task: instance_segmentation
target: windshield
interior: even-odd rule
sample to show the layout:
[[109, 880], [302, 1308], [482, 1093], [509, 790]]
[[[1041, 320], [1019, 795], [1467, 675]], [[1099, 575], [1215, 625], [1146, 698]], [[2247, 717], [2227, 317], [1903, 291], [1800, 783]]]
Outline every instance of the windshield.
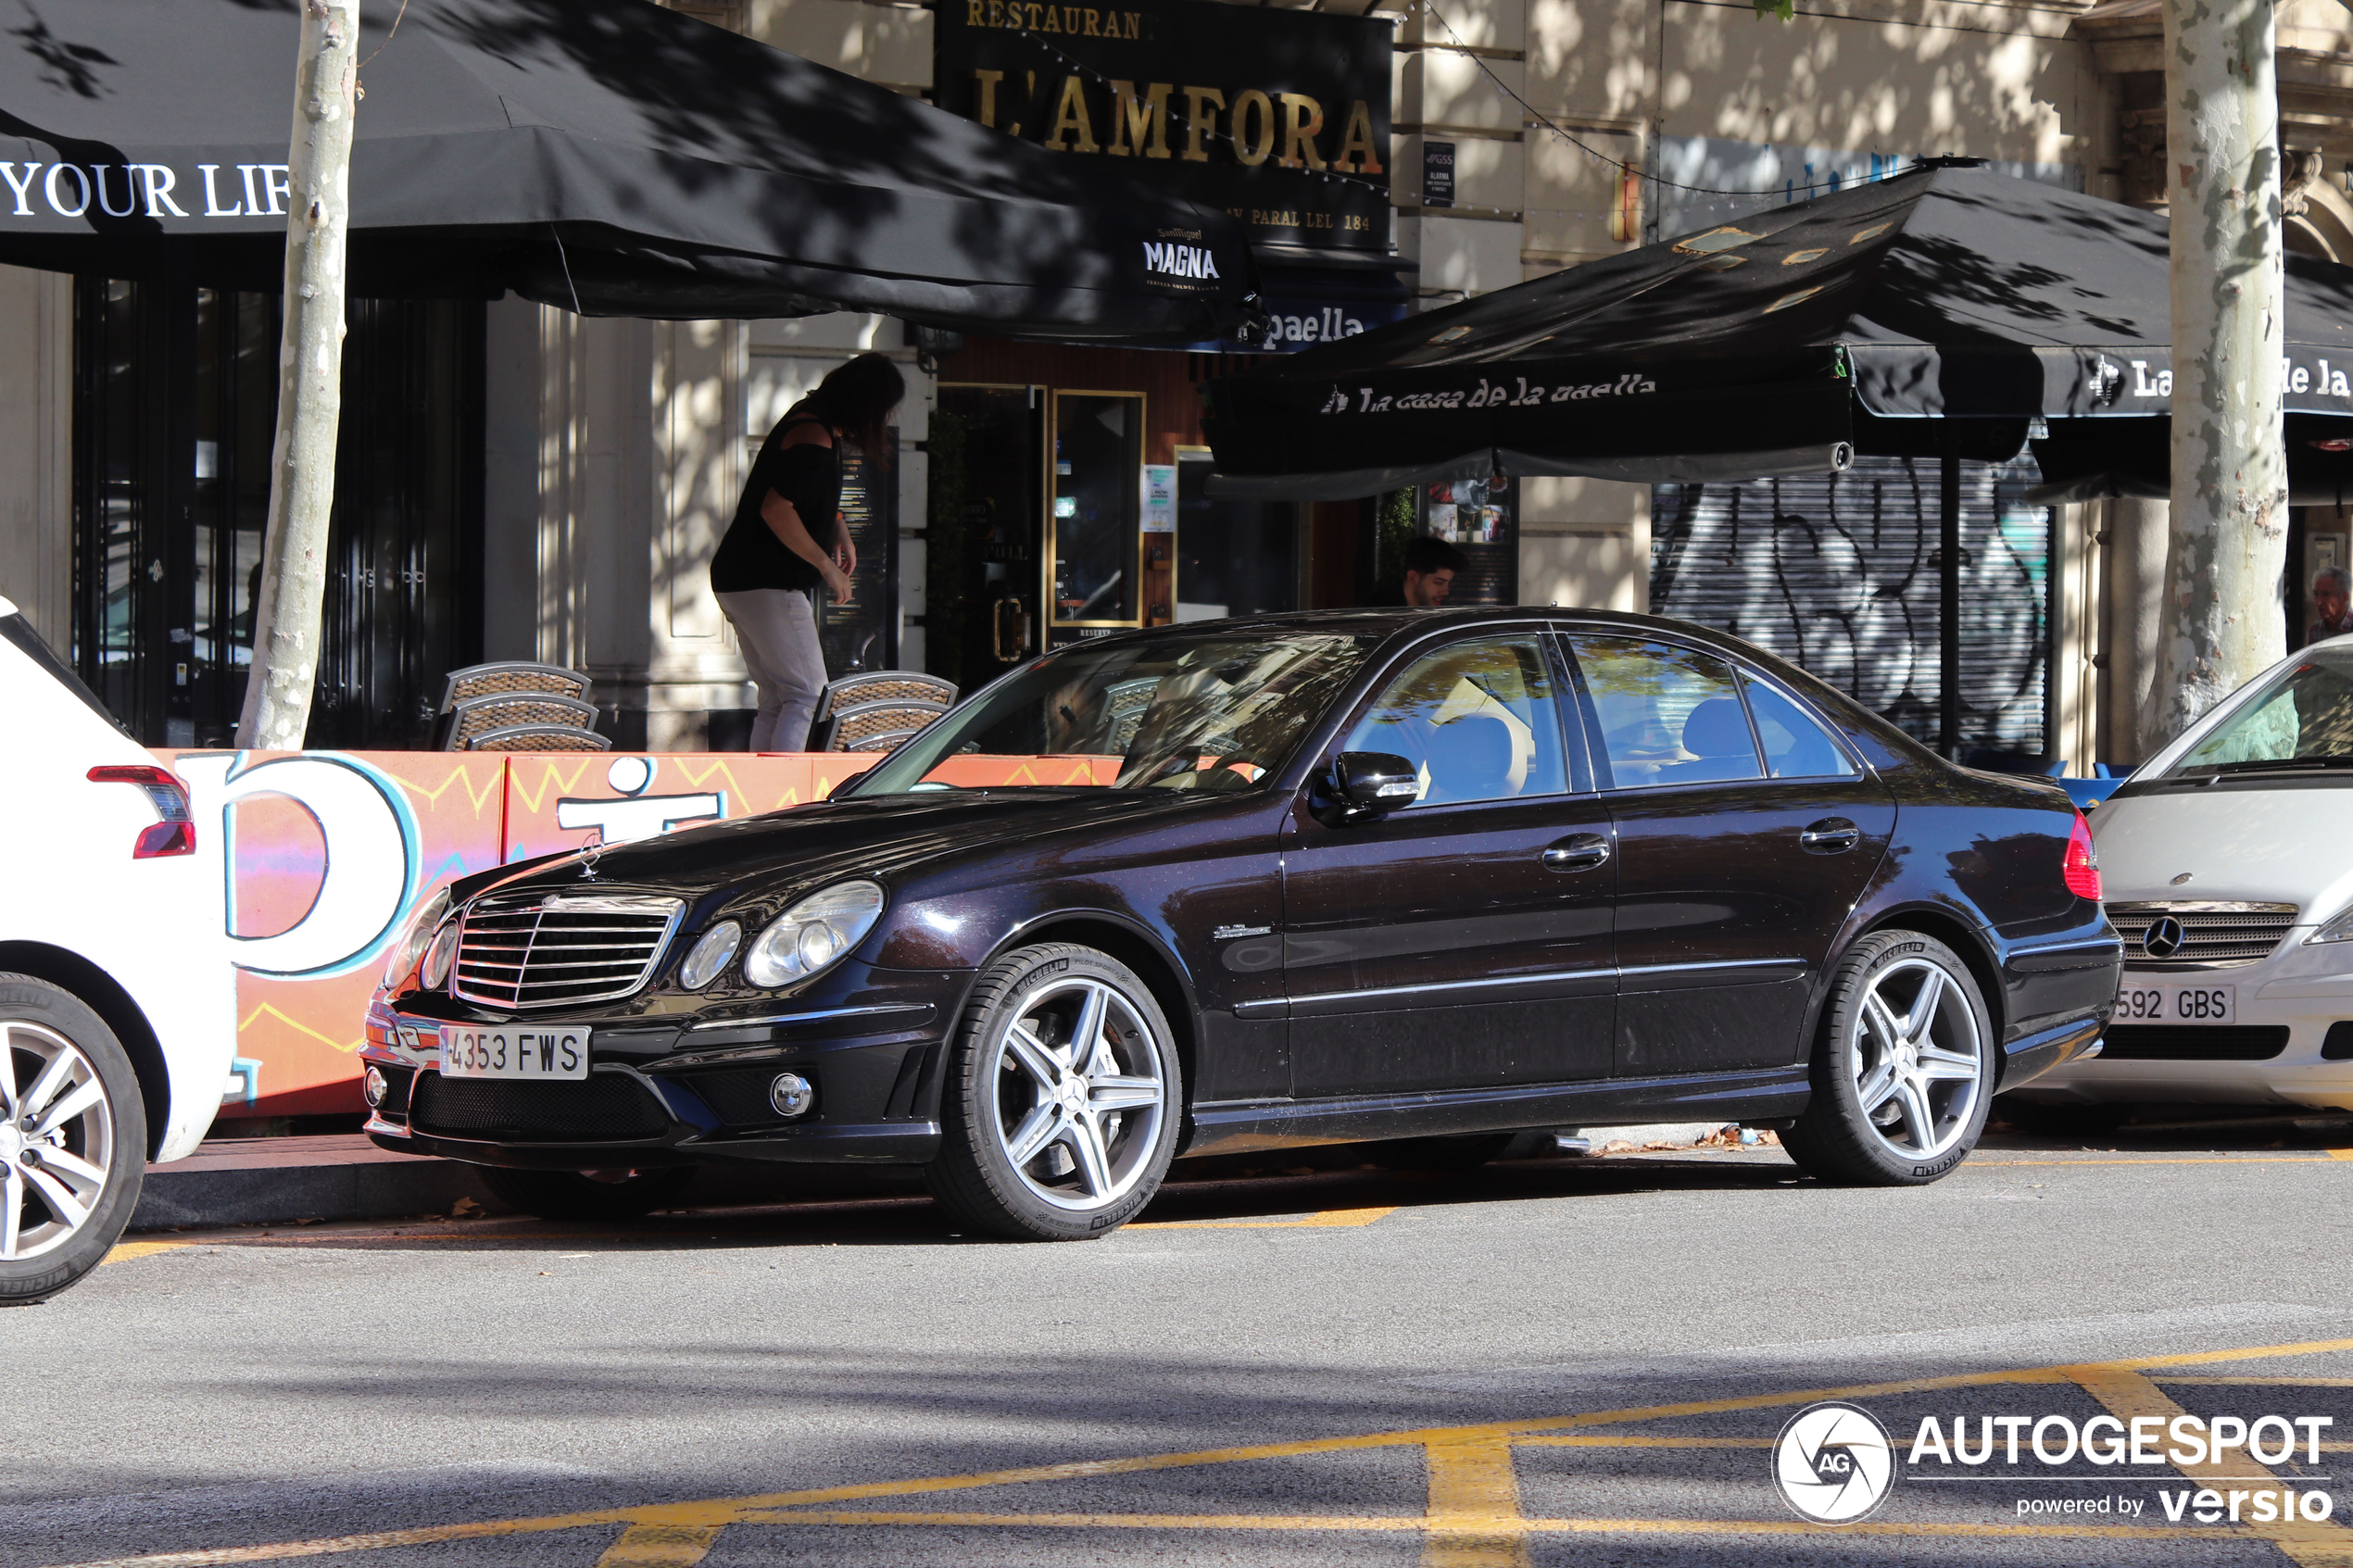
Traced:
[[2353, 767], [2353, 646], [2309, 649], [2172, 766], [2166, 777], [2199, 777], [2235, 772]]
[[[862, 797], [960, 787], [1000, 786], [1008, 776], [1038, 784], [1195, 791], [1246, 790], [1285, 758], [1350, 680], [1377, 639], [1333, 633], [1252, 635], [1188, 634], [1074, 647], [1037, 660], [893, 752], [858, 782], [852, 793]], [[1006, 759], [1053, 759], [1057, 764], [1008, 770]]]

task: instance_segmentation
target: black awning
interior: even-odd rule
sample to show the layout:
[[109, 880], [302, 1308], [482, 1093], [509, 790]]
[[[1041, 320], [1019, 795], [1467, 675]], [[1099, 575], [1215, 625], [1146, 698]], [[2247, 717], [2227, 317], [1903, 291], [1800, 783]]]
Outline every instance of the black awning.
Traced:
[[[1923, 417], [2001, 421], [2014, 451], [2031, 419], [2082, 423], [2171, 413], [2167, 232], [2162, 219], [2132, 207], [1968, 167], [1938, 166], [1785, 207], [1469, 300], [1213, 385], [1210, 435], [1229, 493], [1344, 495], [1371, 470], [1412, 472], [1487, 462], [1502, 473], [1588, 472], [1612, 462], [1629, 479], [1706, 458], [1721, 478], [1760, 477], [1812, 452], [1828, 464], [1875, 431]], [[2292, 414], [2353, 416], [2353, 268], [2289, 257], [2286, 329]]]
[[[388, 295], [495, 295], [506, 289], [587, 314], [680, 318], [792, 315], [848, 307], [977, 332], [1113, 341], [1222, 335], [1256, 285], [1239, 224], [1216, 212], [640, 0], [376, 0], [366, 7], [351, 190], [353, 291]], [[131, 277], [175, 265], [225, 287], [281, 287], [286, 152], [298, 27], [296, 0], [77, 0], [31, 7], [0, 58], [0, 263]]]

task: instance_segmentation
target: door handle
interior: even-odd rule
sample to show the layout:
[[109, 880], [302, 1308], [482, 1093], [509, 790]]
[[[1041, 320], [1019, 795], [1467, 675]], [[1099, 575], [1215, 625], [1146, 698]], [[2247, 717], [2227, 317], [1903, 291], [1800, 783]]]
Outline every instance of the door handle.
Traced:
[[1818, 854], [1841, 853], [1855, 847], [1860, 841], [1859, 829], [1852, 822], [1843, 818], [1831, 818], [1816, 822], [1800, 832], [1799, 840], [1801, 847], [1809, 852]]
[[1578, 872], [1600, 867], [1609, 860], [1612, 851], [1608, 839], [1602, 834], [1578, 834], [1558, 841], [1543, 850], [1542, 859], [1548, 869], [1560, 872]]

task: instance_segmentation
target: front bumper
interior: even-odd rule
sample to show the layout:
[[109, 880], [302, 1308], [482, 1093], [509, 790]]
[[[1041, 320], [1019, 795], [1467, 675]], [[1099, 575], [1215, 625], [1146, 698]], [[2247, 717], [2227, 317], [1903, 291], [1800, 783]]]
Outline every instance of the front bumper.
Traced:
[[[371, 1005], [361, 1059], [385, 1078], [387, 1091], [365, 1128], [380, 1147], [483, 1164], [573, 1170], [696, 1163], [720, 1160], [913, 1164], [931, 1160], [940, 1139], [936, 1110], [942, 1035], [972, 977], [965, 972], [891, 976], [896, 983], [858, 995], [785, 998], [754, 1016], [648, 1018], [485, 1017], [423, 997]], [[581, 1079], [534, 1081], [442, 1076], [440, 1030], [459, 1024], [481, 1032], [510, 1029], [516, 1035], [579, 1028], [587, 1034], [587, 1075]], [[796, 1073], [814, 1085], [814, 1100], [801, 1115], [786, 1117], [770, 1103], [769, 1085], [784, 1072]]]
[[[2025, 1098], [2059, 1103], [2104, 1102], [2250, 1104], [2353, 1110], [2353, 944], [2306, 945], [2309, 925], [2294, 928], [2271, 956], [2254, 963], [2193, 971], [2125, 971], [2121, 984], [2205, 982], [2233, 986], [2236, 999], [2233, 1025], [2214, 1028], [2212, 1054], [2154, 1058], [2135, 1055], [2129, 1035], [2120, 1033], [2097, 1060], [2069, 1062], [2036, 1079]], [[2167, 1050], [2197, 1051], [2202, 1025], [2175, 1026], [2161, 1044]]]

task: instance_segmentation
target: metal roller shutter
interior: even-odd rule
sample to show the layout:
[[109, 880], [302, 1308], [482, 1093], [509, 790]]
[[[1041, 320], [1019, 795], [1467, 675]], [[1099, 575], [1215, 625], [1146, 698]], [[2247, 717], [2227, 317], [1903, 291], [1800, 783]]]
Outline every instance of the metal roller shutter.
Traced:
[[[1938, 465], [1932, 458], [1860, 458], [1845, 472], [1728, 484], [1658, 486], [1654, 491], [1651, 610], [1737, 634], [1806, 669], [1933, 746], [1938, 716]], [[1961, 732], [1963, 746], [2039, 755], [2046, 751], [2051, 511], [2021, 498], [2040, 476], [2030, 456], [2006, 463], [1962, 462]]]

